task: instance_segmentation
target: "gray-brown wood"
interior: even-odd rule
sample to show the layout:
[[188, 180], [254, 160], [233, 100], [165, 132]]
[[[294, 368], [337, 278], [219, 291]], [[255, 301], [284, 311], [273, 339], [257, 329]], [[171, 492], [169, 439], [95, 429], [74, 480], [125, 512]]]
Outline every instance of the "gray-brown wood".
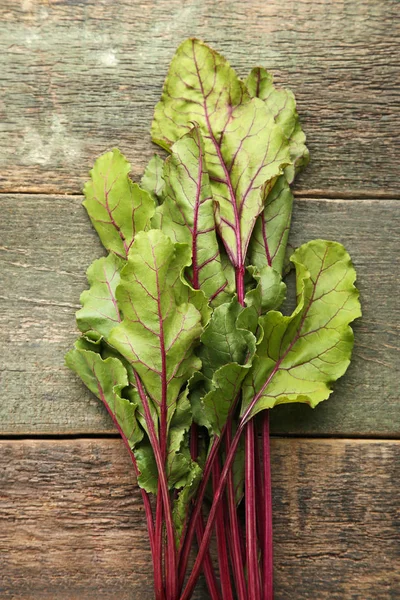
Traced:
[[[53, 433], [106, 433], [114, 430], [106, 412], [98, 401], [64, 365], [64, 355], [77, 337], [74, 314], [79, 305], [79, 295], [87, 286], [84, 273], [91, 261], [102, 254], [102, 249], [82, 207], [80, 197], [4, 196], [0, 197], [1, 214], [0, 237], [3, 246], [0, 252], [2, 285], [1, 290], [0, 313], [2, 401], [0, 405], [0, 431], [4, 434]], [[400, 239], [400, 204], [395, 201], [368, 201], [296, 200], [290, 242], [294, 246], [319, 236], [340, 241], [349, 249], [356, 266], [364, 316], [355, 325], [354, 360], [347, 374], [337, 385], [333, 397], [313, 411], [305, 405], [280, 407], [273, 410], [273, 432], [278, 433], [303, 433], [397, 437], [400, 433], [399, 370], [399, 328], [400, 313], [397, 257]]]
[[[0, 551], [3, 555], [1, 570], [1, 597], [22, 600], [115, 600], [152, 600], [151, 562], [140, 495], [132, 477], [129, 459], [120, 440], [0, 441], [0, 461], [5, 467], [1, 474], [1, 508]], [[275, 570], [276, 600], [396, 600], [400, 595], [400, 557], [398, 545], [399, 506], [397, 492], [400, 442], [277, 439], [272, 441], [272, 467], [275, 543]], [[199, 589], [196, 598], [202, 600], [208, 597], [204, 589]]]
[[398, 88], [399, 45], [395, 27], [398, 5], [397, 0], [354, 0], [345, 2], [318, 0], [254, 0], [247, 2], [236, 0], [156, 0], [145, 2], [96, 0], [80, 1], [2, 0], [0, 10], [0, 47], [2, 56], [0, 101], [2, 126], [0, 133], [1, 188], [6, 191], [79, 192], [96, 155], [117, 144], [132, 161], [134, 177], [139, 176], [153, 151], [148, 133], [154, 105], [158, 99], [169, 62], [177, 45], [188, 36], [196, 35], [222, 51], [243, 76], [255, 65], [262, 64], [275, 73], [278, 82], [293, 89], [309, 141], [312, 163], [298, 185], [303, 192], [378, 196], [398, 194], [398, 166], [400, 123]]

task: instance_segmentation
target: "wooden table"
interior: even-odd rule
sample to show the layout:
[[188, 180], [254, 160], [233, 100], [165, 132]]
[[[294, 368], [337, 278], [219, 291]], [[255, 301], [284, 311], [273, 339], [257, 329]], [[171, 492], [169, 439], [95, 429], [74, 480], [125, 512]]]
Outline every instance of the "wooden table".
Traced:
[[[309, 143], [312, 162], [297, 184], [291, 244], [295, 245], [315, 237], [336, 239], [347, 245], [357, 269], [364, 316], [355, 326], [354, 361], [331, 399], [316, 410], [295, 406], [274, 409], [272, 446], [274, 503], [276, 600], [392, 600], [400, 598], [399, 501], [398, 497], [400, 416], [399, 389], [399, 143], [400, 123], [398, 86], [399, 48], [395, 29], [397, 0], [255, 0], [247, 1], [209, 0], [1, 0], [1, 14], [1, 213], [0, 232], [1, 260], [1, 355], [0, 452], [1, 458], [0, 597], [18, 600], [151, 600], [152, 594], [150, 559], [142, 507], [127, 456], [102, 406], [63, 365], [63, 356], [76, 337], [74, 318], [81, 291], [86, 287], [85, 268], [103, 252], [81, 205], [81, 189], [95, 156], [117, 144], [130, 159], [137, 179], [154, 150], [147, 133], [168, 65], [177, 43], [192, 34], [202, 38], [224, 53], [243, 76], [256, 63], [275, 72], [277, 82], [293, 88]], [[200, 586], [196, 598], [208, 598], [204, 588]]]

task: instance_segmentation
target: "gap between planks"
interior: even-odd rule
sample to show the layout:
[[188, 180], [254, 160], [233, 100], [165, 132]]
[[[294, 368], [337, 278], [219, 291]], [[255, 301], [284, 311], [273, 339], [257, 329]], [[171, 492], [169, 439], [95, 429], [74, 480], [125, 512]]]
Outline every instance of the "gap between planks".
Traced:
[[[355, 201], [360, 200], [372, 201], [377, 200], [391, 200], [400, 201], [400, 194], [389, 193], [384, 191], [376, 191], [372, 194], [363, 190], [351, 192], [334, 192], [324, 189], [299, 190], [293, 189], [294, 197], [301, 199], [336, 200], [351, 200]], [[60, 198], [83, 198], [83, 194], [74, 192], [68, 193], [62, 193], [58, 190], [51, 188], [45, 191], [36, 189], [22, 188], [8, 189], [0, 189], [0, 197], [10, 195], [32, 196], [36, 195], [44, 197], [48, 196]]]
[[[0, 433], [0, 442], [13, 441], [22, 441], [37, 440], [50, 441], [99, 440], [106, 440], [121, 439], [119, 434], [114, 432], [106, 433], [91, 432], [79, 433], [73, 433], [47, 434], [31, 432], [22, 434], [4, 433]], [[337, 440], [345, 442], [369, 442], [373, 443], [388, 442], [400, 442], [400, 436], [395, 435], [383, 437], [380, 435], [374, 436], [370, 434], [347, 434], [339, 435], [341, 434], [308, 433], [302, 434], [297, 433], [285, 435], [270, 434], [270, 439], [281, 440], [285, 439], [306, 441], [307, 440], [319, 440], [324, 441]]]

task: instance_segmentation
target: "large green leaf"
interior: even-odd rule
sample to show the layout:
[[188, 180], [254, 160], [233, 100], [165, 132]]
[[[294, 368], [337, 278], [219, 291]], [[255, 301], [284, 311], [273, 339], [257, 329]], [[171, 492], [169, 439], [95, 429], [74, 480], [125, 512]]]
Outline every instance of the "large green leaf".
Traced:
[[208, 141], [212, 132], [222, 131], [232, 113], [232, 109], [249, 99], [249, 95], [243, 82], [237, 77], [236, 73], [226, 60], [219, 54], [197, 39], [188, 39], [179, 46], [172, 60], [164, 86], [160, 102], [156, 106], [151, 131], [153, 140], [168, 151], [173, 144], [193, 127], [193, 122], [198, 123], [204, 132]]
[[76, 313], [77, 324], [82, 333], [92, 336], [99, 336], [107, 338], [111, 330], [122, 320], [116, 299], [116, 289], [120, 281], [120, 272], [125, 263], [125, 261], [111, 253], [106, 257], [100, 258], [92, 263], [87, 272], [87, 277], [91, 288], [82, 293], [80, 299], [83, 308]]
[[244, 382], [241, 414], [247, 419], [264, 409], [283, 403], [302, 402], [314, 407], [320, 402], [328, 398], [332, 391], [332, 383], [344, 374], [349, 364], [353, 345], [353, 333], [349, 324], [361, 315], [358, 292], [354, 285], [356, 275], [349, 256], [341, 244], [322, 240], [316, 240], [303, 245], [290, 258], [296, 267], [298, 304], [291, 316], [284, 316], [279, 312], [271, 311], [259, 319], [263, 332], [263, 337], [258, 347], [251, 371]]
[[148, 192], [142, 189], [131, 181], [128, 175], [131, 169], [130, 164], [119, 150], [115, 149], [104, 154], [97, 159], [90, 173], [91, 179], [84, 186], [85, 201], [83, 203], [100, 238], [106, 249], [113, 252], [121, 257], [126, 258], [137, 232], [149, 229], [151, 219], [155, 211], [154, 201]]
[[199, 367], [199, 360], [194, 354], [194, 347], [202, 332], [201, 315], [194, 305], [177, 301], [184, 293], [186, 285], [182, 280], [182, 272], [188, 265], [187, 255], [176, 251], [181, 249], [159, 230], [151, 230], [137, 234], [126, 264], [121, 274], [121, 283], [117, 290], [117, 299], [124, 316], [123, 322], [110, 332], [109, 341], [130, 363], [141, 379], [151, 400], [159, 413], [163, 405], [167, 407], [169, 421], [175, 411], [177, 398], [181, 387]]
[[152, 222], [154, 227], [159, 228], [174, 241], [188, 244], [192, 250], [192, 263], [187, 274], [193, 288], [203, 290], [208, 299], [214, 299], [219, 304], [230, 298], [224, 292], [227, 287], [227, 281], [222, 270], [219, 249], [216, 235], [213, 203], [210, 185], [204, 157], [204, 146], [199, 127], [195, 127], [173, 145], [171, 156], [165, 161], [163, 175], [165, 186], [161, 204], [156, 211]]
[[263, 100], [270, 114], [281, 128], [289, 144], [291, 164], [286, 167], [284, 175], [280, 176], [271, 191], [268, 191], [265, 201], [265, 207], [257, 222], [250, 245], [250, 262], [260, 269], [266, 265], [272, 266], [278, 273], [282, 273], [287, 241], [290, 225], [293, 201], [293, 197], [288, 184], [293, 182], [295, 175], [309, 163], [309, 153], [305, 143], [306, 137], [301, 128], [294, 95], [289, 89], [277, 89], [273, 84], [273, 76], [264, 69], [260, 68], [254, 68], [245, 82], [250, 97], [257, 97]]
[[91, 346], [85, 339], [79, 339], [76, 343], [74, 348], [67, 353], [65, 358], [67, 366], [79, 375], [86, 386], [103, 402], [118, 428], [127, 440], [132, 449], [143, 439], [143, 432], [139, 426], [136, 417], [137, 404], [121, 396], [122, 390], [128, 386], [128, 376], [124, 365], [116, 358], [110, 357], [103, 360], [100, 353], [86, 349]]
[[198, 123], [204, 138], [206, 159], [215, 206], [218, 229], [232, 263], [236, 266], [243, 266], [249, 241], [256, 219], [262, 210], [267, 189], [271, 187], [274, 180], [290, 162], [289, 146], [282, 129], [275, 121], [263, 101], [257, 98], [251, 99], [244, 85], [224, 58], [198, 40], [189, 39], [179, 47], [172, 61], [160, 101], [156, 106], [152, 128], [153, 141], [168, 149], [190, 128], [192, 122]]

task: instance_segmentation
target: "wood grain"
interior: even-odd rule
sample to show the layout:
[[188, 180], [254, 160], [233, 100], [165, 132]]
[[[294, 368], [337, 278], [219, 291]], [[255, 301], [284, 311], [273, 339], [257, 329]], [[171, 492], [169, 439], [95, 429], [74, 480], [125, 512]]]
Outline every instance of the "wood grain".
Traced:
[[[122, 600], [152, 600], [151, 564], [144, 519], [138, 488], [132, 479], [129, 460], [120, 440], [59, 440], [0, 441], [0, 461], [5, 466], [1, 475], [1, 509], [0, 550], [2, 558], [1, 597], [17, 600], [113, 600], [118, 597]], [[399, 475], [399, 442], [277, 439], [272, 441], [272, 465], [275, 542], [275, 566], [276, 600], [379, 600], [395, 600], [400, 594], [398, 535], [399, 504], [396, 500]], [[196, 599], [206, 600], [208, 594], [200, 587]]]
[[[0, 196], [0, 236], [3, 246], [0, 251], [1, 273], [0, 332], [3, 350], [0, 357], [3, 401], [0, 405], [0, 430], [3, 434], [106, 433], [115, 430], [102, 406], [64, 365], [64, 355], [77, 337], [74, 314], [79, 305], [79, 295], [87, 286], [84, 273], [91, 261], [102, 254], [102, 249], [82, 207], [80, 197]], [[400, 435], [399, 368], [399, 322], [400, 318], [398, 264], [397, 258], [400, 233], [400, 215], [397, 201], [366, 201], [296, 200], [290, 243], [294, 246], [316, 237], [339, 240], [348, 248], [356, 265], [364, 317], [355, 324], [355, 341], [354, 360], [346, 376], [337, 384], [335, 394], [314, 411], [305, 406], [277, 407], [273, 412], [273, 432], [278, 433], [344, 435], [395, 437]]]
[[2, 0], [0, 10], [0, 47], [2, 57], [0, 103], [2, 125], [0, 136], [1, 191], [79, 192], [95, 156], [116, 144], [133, 162], [133, 175], [138, 178], [154, 149], [148, 133], [154, 107], [175, 48], [186, 37], [196, 35], [222, 51], [244, 77], [254, 65], [264, 65], [276, 74], [277, 83], [293, 88], [309, 143], [313, 162], [298, 184], [298, 191], [334, 195], [398, 195], [398, 166], [400, 122], [397, 77], [399, 47], [395, 27], [398, 4], [395, 0], [310, 1], [306, 0], [254, 0], [247, 2], [236, 0], [142, 0], [110, 2], [106, 0]]

